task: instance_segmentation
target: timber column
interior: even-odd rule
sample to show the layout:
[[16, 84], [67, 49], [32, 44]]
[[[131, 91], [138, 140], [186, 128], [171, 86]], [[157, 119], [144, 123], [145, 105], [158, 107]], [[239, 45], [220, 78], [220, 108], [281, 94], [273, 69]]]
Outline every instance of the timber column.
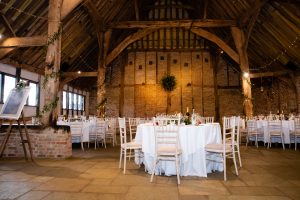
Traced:
[[251, 93], [251, 82], [249, 74], [249, 65], [247, 53], [246, 48], [246, 42], [244, 33], [240, 28], [236, 27], [231, 27], [231, 30], [235, 45], [239, 55], [240, 67], [242, 74], [241, 73], [242, 83], [242, 91], [244, 99], [243, 101], [244, 107], [244, 111], [246, 116], [252, 116], [253, 114], [252, 91]]
[[48, 23], [48, 45], [46, 57], [45, 76], [46, 79], [44, 87], [45, 93], [44, 103], [49, 109], [46, 113], [42, 113], [42, 121], [43, 125], [48, 125], [56, 119], [58, 113], [55, 105], [58, 101], [59, 83], [59, 74], [61, 58], [61, 11], [63, 0], [49, 0]]

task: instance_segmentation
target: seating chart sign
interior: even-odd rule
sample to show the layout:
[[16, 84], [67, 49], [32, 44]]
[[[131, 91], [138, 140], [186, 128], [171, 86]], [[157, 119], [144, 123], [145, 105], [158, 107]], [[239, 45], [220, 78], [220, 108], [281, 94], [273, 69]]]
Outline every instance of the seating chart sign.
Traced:
[[20, 116], [27, 99], [29, 95], [30, 87], [24, 87], [26, 88], [18, 89], [15, 88], [10, 91], [10, 92], [7, 99], [4, 104], [0, 112], [0, 118], [9, 119], [15, 119], [15, 120], [19, 119]]

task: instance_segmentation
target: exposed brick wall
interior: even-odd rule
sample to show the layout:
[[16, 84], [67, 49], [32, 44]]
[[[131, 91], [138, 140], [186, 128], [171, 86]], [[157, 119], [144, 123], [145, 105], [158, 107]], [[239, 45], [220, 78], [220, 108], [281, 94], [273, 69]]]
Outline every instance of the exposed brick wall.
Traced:
[[[241, 81], [240, 72], [222, 58], [214, 66], [213, 62], [215, 58], [207, 51], [185, 52], [150, 52], [129, 52], [127, 57], [123, 59], [122, 63], [119, 59], [109, 72], [109, 77], [107, 83], [107, 116], [114, 117], [120, 115], [128, 117], [151, 117], [158, 113], [166, 113], [167, 107], [167, 94], [161, 87], [159, 82], [164, 74], [168, 72], [176, 76], [177, 82], [177, 88], [171, 94], [171, 100], [170, 113], [179, 112], [185, 112], [187, 107], [194, 108], [197, 113], [206, 116], [215, 116], [243, 115], [243, 97], [241, 87]], [[261, 114], [275, 113], [279, 110], [287, 113], [291, 111], [295, 111], [299, 108], [300, 94], [300, 76], [296, 76], [295, 82], [298, 89], [297, 95], [291, 84], [287, 84], [282, 81], [278, 81], [278, 86], [273, 87], [274, 94], [270, 95], [271, 91], [270, 87], [265, 87], [263, 92], [261, 92], [259, 86], [252, 87], [253, 105], [254, 115]]]
[[[30, 138], [34, 158], [67, 158], [72, 156], [72, 145], [71, 140], [70, 133], [66, 131], [60, 129], [56, 131], [50, 128], [42, 130], [38, 129], [28, 129], [29, 133], [29, 140]], [[17, 129], [13, 127], [11, 135], [5, 149], [3, 156], [6, 157], [23, 157], [24, 153], [23, 148], [21, 142], [20, 135]], [[0, 133], [0, 143], [2, 144], [3, 138], [4, 140], [5, 133]], [[29, 152], [26, 154], [29, 156]], [[24, 130], [23, 133], [24, 135]]]

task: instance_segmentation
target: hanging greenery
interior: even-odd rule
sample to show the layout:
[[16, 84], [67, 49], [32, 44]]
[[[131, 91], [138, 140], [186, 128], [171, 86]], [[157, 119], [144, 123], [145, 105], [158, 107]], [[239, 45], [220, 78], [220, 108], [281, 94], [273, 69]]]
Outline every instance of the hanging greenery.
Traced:
[[42, 110], [40, 111], [39, 112], [36, 116], [38, 118], [42, 118], [43, 115], [48, 112], [54, 110], [52, 109], [56, 108], [58, 100], [59, 102], [59, 97], [57, 97], [55, 98], [48, 104], [44, 105]]
[[45, 55], [46, 55], [49, 45], [55, 44], [53, 43], [60, 38], [62, 33], [62, 24], [60, 24], [57, 31], [53, 33], [53, 35], [49, 37], [47, 43], [44, 47], [44, 49]]
[[42, 87], [45, 88], [47, 83], [49, 80], [49, 78], [53, 78], [57, 79], [63, 77], [63, 72], [61, 71], [57, 71], [59, 72], [53, 72], [50, 74], [46, 74], [44, 77], [43, 84], [42, 82]]
[[165, 75], [161, 78], [160, 83], [163, 89], [167, 92], [171, 92], [176, 88], [176, 84], [177, 84], [175, 76], [168, 74]]

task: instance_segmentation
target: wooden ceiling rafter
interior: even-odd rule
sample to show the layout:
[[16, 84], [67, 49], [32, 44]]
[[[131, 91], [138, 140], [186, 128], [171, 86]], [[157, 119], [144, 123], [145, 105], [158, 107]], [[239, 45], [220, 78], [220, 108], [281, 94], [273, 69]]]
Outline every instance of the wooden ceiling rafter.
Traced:
[[24, 47], [41, 46], [45, 46], [47, 43], [47, 36], [35, 36], [31, 37], [18, 37], [6, 38], [2, 40], [0, 40], [0, 48], [20, 47]]
[[119, 29], [129, 29], [134, 28], [132, 29], [141, 28], [174, 28], [174, 27], [178, 28], [182, 27], [183, 28], [195, 28], [193, 27], [202, 28], [209, 28], [222, 27], [226, 27], [237, 26], [237, 24], [235, 20], [227, 20], [207, 19], [199, 19], [197, 20], [179, 20], [159, 21], [158, 20], [152, 21], [124, 21], [107, 25], [106, 28]]

